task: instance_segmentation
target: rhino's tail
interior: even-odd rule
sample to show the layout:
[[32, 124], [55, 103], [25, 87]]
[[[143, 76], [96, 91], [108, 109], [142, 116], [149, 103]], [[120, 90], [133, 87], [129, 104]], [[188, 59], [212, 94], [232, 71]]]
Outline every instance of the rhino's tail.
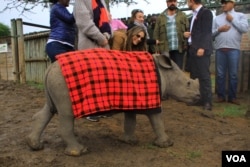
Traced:
[[48, 73], [50, 72], [53, 65], [51, 64], [47, 69], [45, 73], [44, 83], [45, 87], [45, 96], [47, 101], [46, 102], [49, 108], [51, 113], [53, 114], [57, 113], [57, 111], [54, 103], [50, 95], [48, 88]]

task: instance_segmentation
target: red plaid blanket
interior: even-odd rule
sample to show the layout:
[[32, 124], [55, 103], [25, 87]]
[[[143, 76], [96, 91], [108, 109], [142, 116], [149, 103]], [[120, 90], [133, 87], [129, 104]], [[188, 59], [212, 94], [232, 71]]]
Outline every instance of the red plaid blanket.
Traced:
[[111, 110], [145, 110], [159, 108], [161, 107], [160, 94], [156, 69], [152, 55], [146, 52], [125, 52], [102, 49], [93, 49], [81, 51], [69, 52], [56, 56], [60, 65], [62, 73], [65, 78], [69, 91], [70, 97], [72, 101], [72, 107], [75, 117], [77, 118]]

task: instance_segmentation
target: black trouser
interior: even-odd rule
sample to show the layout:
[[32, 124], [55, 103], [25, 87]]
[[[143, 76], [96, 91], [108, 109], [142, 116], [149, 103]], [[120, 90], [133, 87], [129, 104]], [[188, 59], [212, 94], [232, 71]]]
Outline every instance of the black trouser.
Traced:
[[177, 50], [171, 50], [173, 51], [169, 51], [170, 58], [176, 63], [181, 70], [183, 69], [183, 65], [184, 53], [181, 53]]
[[194, 79], [198, 78], [200, 86], [201, 102], [205, 104], [206, 103], [212, 104], [212, 90], [210, 72], [209, 68], [210, 64], [210, 55], [205, 55], [200, 57], [195, 54], [191, 52], [190, 53], [189, 62], [190, 72], [190, 76], [193, 80]]

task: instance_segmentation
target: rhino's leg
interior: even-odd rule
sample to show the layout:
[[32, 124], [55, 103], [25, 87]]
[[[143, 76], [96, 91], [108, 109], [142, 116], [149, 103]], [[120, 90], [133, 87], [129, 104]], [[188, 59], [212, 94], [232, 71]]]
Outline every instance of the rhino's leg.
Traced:
[[67, 155], [74, 156], [79, 156], [83, 153], [87, 152], [88, 151], [87, 147], [85, 147], [78, 142], [76, 137], [74, 133], [74, 117], [72, 112], [71, 105], [66, 103], [60, 103], [58, 110], [59, 120], [59, 131], [62, 138], [66, 144], [67, 145], [64, 153]]
[[58, 62], [56, 60], [50, 67], [50, 69], [47, 74], [46, 85], [47, 83], [47, 91], [49, 95], [49, 98], [52, 99], [56, 109], [57, 109], [59, 120], [59, 131], [60, 135], [66, 144], [65, 154], [74, 156], [78, 156], [82, 153], [87, 151], [87, 148], [86, 148], [78, 142], [74, 133], [74, 118], [72, 110], [72, 105], [68, 90], [68, 88], [63, 75], [62, 74], [60, 66]]
[[45, 103], [44, 107], [32, 117], [33, 122], [32, 126], [32, 130], [30, 134], [27, 137], [27, 142], [30, 148], [34, 150], [39, 150], [43, 148], [43, 144], [40, 140], [41, 135], [43, 131], [47, 125], [50, 121], [54, 114], [51, 113], [48, 105]]
[[152, 114], [148, 115], [148, 117], [152, 126], [153, 129], [157, 137], [155, 141], [154, 142], [155, 145], [161, 147], [168, 147], [173, 145], [173, 142], [170, 140], [165, 131], [164, 122], [163, 122], [161, 113], [155, 113], [157, 114]]
[[125, 118], [124, 121], [124, 136], [123, 141], [130, 144], [136, 144], [138, 141], [135, 135], [136, 118], [136, 114], [132, 113], [124, 113]]

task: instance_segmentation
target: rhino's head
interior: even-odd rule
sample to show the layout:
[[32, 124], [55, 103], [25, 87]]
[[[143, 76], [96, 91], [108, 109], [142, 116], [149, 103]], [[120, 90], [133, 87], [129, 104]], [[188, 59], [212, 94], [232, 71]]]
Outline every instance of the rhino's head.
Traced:
[[191, 103], [199, 100], [200, 96], [199, 89], [199, 84], [198, 79], [194, 80], [189, 77], [188, 74], [184, 73], [169, 57], [168, 53], [164, 53], [160, 55], [154, 55], [154, 58], [160, 73], [161, 81], [161, 89], [162, 97], [168, 95], [176, 100], [188, 103]]

